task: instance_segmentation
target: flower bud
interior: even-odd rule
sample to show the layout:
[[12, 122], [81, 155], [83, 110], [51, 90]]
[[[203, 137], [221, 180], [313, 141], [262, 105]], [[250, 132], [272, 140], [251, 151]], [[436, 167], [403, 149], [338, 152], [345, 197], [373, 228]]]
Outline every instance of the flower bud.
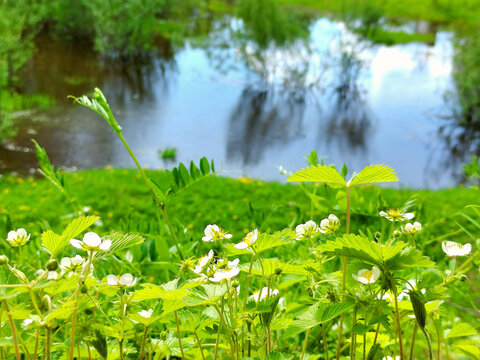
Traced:
[[426, 310], [425, 306], [421, 292], [414, 290], [410, 290], [409, 293], [410, 300], [412, 304], [413, 310], [418, 323], [418, 324], [422, 330], [425, 328], [426, 322]]
[[234, 280], [232, 283], [232, 287], [235, 288], [237, 288], [240, 284], [238, 280]]
[[275, 271], [275, 275], [279, 276], [282, 272], [283, 270], [280, 268], [276, 268]]
[[49, 271], [54, 271], [58, 269], [58, 263], [57, 259], [50, 259], [46, 264], [46, 269]]
[[0, 266], [8, 264], [8, 257], [4, 255], [0, 255]]
[[80, 288], [80, 291], [82, 294], [86, 294], [88, 291], [88, 287], [84, 284], [82, 284]]
[[47, 312], [51, 312], [52, 310], [52, 302], [50, 296], [46, 295], [44, 295], [42, 299], [42, 306], [45, 310]]

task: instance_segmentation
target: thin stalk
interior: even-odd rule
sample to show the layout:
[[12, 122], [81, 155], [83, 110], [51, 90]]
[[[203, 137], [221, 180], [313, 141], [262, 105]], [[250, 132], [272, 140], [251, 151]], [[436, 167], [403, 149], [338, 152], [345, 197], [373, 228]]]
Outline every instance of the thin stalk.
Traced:
[[182, 346], [180, 330], [179, 325], [178, 316], [177, 311], [174, 311], [175, 319], [176, 323], [177, 335], [179, 343], [180, 353], [181, 351], [182, 360], [185, 360], [185, 356], [183, 350], [183, 346]]
[[[124, 339], [123, 338], [119, 340], [119, 354], [120, 360], [123, 360], [123, 343]], [[123, 334], [122, 335], [123, 337]]]
[[[220, 310], [217, 305], [214, 305], [215, 308], [219, 314], [221, 322], [222, 322], [224, 327], [225, 327], [225, 331], [231, 347], [232, 357], [235, 352], [234, 346], [232, 342], [233, 341], [233, 337], [230, 332], [228, 328], [228, 326], [222, 313], [223, 311]], [[223, 298], [222, 300], [222, 310], [223, 308]]]
[[328, 344], [325, 332], [323, 325], [324, 324], [320, 324], [320, 325], [324, 347], [325, 352], [326, 360], [329, 360]]
[[123, 135], [121, 131], [117, 131], [118, 136], [124, 145], [129, 154], [135, 163], [137, 168], [150, 191], [152, 196], [156, 203], [160, 206], [164, 219], [169, 230], [170, 235], [174, 243], [180, 258], [183, 262], [184, 259], [179, 246], [178, 240], [175, 235], [174, 231], [165, 208], [165, 198], [161, 200], [158, 196], [158, 192], [154, 191], [151, 183], [130, 147]]
[[144, 332], [141, 345], [140, 357], [139, 360], [143, 360], [144, 356], [145, 356], [145, 352], [144, 351], [146, 339], [147, 338], [148, 326], [145, 326]]
[[45, 328], [45, 335], [44, 352], [44, 356], [46, 360], [50, 360], [50, 355], [51, 349], [50, 351], [51, 337], [51, 328], [47, 326]]
[[415, 344], [415, 340], [418, 328], [418, 324], [419, 323], [415, 322], [414, 329], [412, 337], [412, 340], [410, 349], [409, 360], [413, 360], [413, 356]]
[[429, 355], [429, 359], [432, 360], [433, 360], [433, 354], [431, 341], [429, 336], [428, 333], [425, 328], [422, 328], [422, 330], [424, 334], [428, 345]]
[[35, 298], [32, 288], [29, 285], [28, 290], [29, 294], [32, 301], [34, 307], [38, 315], [39, 315], [42, 321], [44, 319], [43, 315], [40, 310]]
[[12, 317], [10, 313], [10, 310], [6, 301], [7, 300], [2, 300], [2, 302], [5, 308], [9, 321], [12, 333], [12, 337], [13, 339], [15, 352], [17, 360], [20, 360], [20, 355], [19, 353], [17, 339], [16, 334], [16, 330], [14, 322]]
[[[371, 346], [375, 345], [377, 340], [381, 323], [379, 320], [379, 324], [378, 322], [374, 338], [373, 345]], [[382, 291], [381, 293], [379, 307], [379, 316], [381, 316], [382, 312], [382, 303], [384, 292]]]
[[245, 309], [248, 297], [248, 290], [250, 278], [254, 260], [256, 254], [254, 253], [253, 252], [249, 268], [247, 275], [246, 283], [245, 288], [245, 295], [244, 300], [243, 309]]
[[40, 329], [38, 326], [36, 330], [36, 335], [34, 351], [34, 356], [33, 360], [35, 360], [37, 359], [37, 355], [39, 340], [39, 335]]
[[217, 360], [217, 356], [219, 344], [221, 329], [222, 324], [220, 323], [219, 322], [218, 327], [217, 336], [216, 341], [214, 355], [214, 360]]
[[[363, 336], [363, 355], [362, 360], [365, 360], [366, 358], [366, 332]], [[366, 327], [367, 325], [367, 321], [366, 308], [365, 311], [365, 319], [364, 323]]]
[[403, 351], [402, 336], [402, 331], [400, 321], [398, 305], [397, 294], [396, 286], [395, 285], [393, 290], [394, 294], [395, 310], [395, 315], [397, 328], [399, 344], [400, 356], [400, 360], [404, 359]]
[[310, 329], [307, 329], [306, 332], [303, 346], [300, 358], [300, 360], [303, 360], [307, 345], [309, 333], [310, 331]]
[[439, 330], [435, 318], [434, 320], [434, 325], [436, 330], [437, 336], [437, 360], [440, 360], [441, 348], [441, 339]]
[[196, 338], [200, 351], [201, 355], [203, 360], [205, 360], [205, 357], [203, 353], [203, 349], [201, 343], [201, 342], [196, 331], [194, 329], [194, 334]]
[[72, 326], [70, 342], [69, 354], [68, 359], [73, 360], [74, 358], [74, 346], [75, 330], [76, 320], [78, 309], [78, 299], [80, 292], [81, 285], [82, 285], [90, 268], [91, 264], [93, 260], [93, 255], [94, 255], [93, 251], [90, 251], [88, 261], [83, 269], [78, 282], [77, 287], [73, 296], [74, 298], [72, 317]]
[[[346, 209], [346, 234], [349, 234], [350, 228], [350, 189], [347, 185], [346, 190], [346, 202], [347, 200]], [[339, 335], [337, 345], [336, 360], [339, 360], [341, 350], [341, 346], [343, 333], [344, 313], [342, 313], [340, 317], [339, 330]], [[346, 275], [347, 257], [343, 257], [342, 276], [342, 302], [345, 301], [346, 291]]]
[[[355, 360], [356, 352], [356, 333], [354, 333], [352, 332], [351, 340], [351, 344], [350, 355], [351, 360]], [[356, 325], [357, 311], [357, 306], [354, 307], [354, 308], [352, 324], [352, 328]]]

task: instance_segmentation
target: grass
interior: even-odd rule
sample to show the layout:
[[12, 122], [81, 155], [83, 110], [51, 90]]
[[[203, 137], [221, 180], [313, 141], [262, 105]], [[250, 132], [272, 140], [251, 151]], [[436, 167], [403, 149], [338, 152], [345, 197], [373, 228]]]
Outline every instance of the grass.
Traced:
[[[217, 176], [205, 179], [180, 192], [169, 201], [167, 207], [177, 227], [182, 228], [189, 233], [192, 241], [200, 238], [207, 223], [216, 223], [235, 234], [243, 234], [256, 227], [263, 231], [275, 231], [313, 219], [319, 221], [332, 212], [344, 217], [341, 209], [322, 204], [341, 204], [345, 201], [342, 193], [320, 186], [317, 190], [317, 207], [312, 210], [310, 200], [301, 186], [260, 181], [246, 178], [235, 179]], [[102, 216], [102, 232], [115, 231], [141, 231], [157, 221], [157, 210], [142, 180], [134, 170], [115, 170], [109, 169], [80, 171], [66, 174], [67, 185], [80, 206], [92, 208], [88, 213]], [[458, 231], [458, 227], [449, 222], [450, 217], [460, 211], [478, 195], [475, 189], [465, 188], [453, 188], [436, 191], [426, 190], [394, 189], [369, 186], [354, 191], [352, 195], [353, 231], [362, 230], [378, 221], [378, 210], [393, 207], [401, 207], [408, 201], [414, 199], [414, 209], [419, 221], [430, 224], [432, 236], [442, 238], [441, 234]], [[11, 228], [24, 227], [37, 234], [46, 229], [60, 230], [73, 214], [73, 209], [68, 201], [45, 179], [5, 176], [0, 179], [0, 205], [1, 223], [4, 234]], [[164, 188], [168, 188], [170, 179], [169, 174], [159, 171], [150, 171], [150, 175]], [[12, 224], [7, 223], [7, 214], [11, 217]]]

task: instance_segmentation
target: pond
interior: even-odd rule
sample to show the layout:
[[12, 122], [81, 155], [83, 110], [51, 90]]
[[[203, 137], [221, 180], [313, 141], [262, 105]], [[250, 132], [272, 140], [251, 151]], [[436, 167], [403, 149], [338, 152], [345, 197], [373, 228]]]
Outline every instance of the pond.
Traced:
[[[279, 174], [278, 165], [293, 171], [305, 166], [304, 156], [314, 149], [327, 162], [341, 167], [344, 161], [353, 172], [369, 164], [386, 164], [395, 169], [401, 181], [399, 186], [437, 188], [456, 185], [465, 157], [455, 155], [440, 130], [448, 109], [444, 95], [452, 89], [453, 34], [430, 27], [428, 23], [410, 23], [402, 25], [404, 30], [424, 28], [433, 35], [434, 41], [428, 44], [419, 42], [389, 46], [372, 43], [349, 29], [343, 22], [319, 17], [310, 22], [308, 37], [296, 39], [287, 46], [258, 47], [253, 41], [235, 39], [235, 32], [244, 25], [234, 16], [213, 22], [207, 41], [186, 40], [183, 47], [176, 49], [167, 41], [160, 45], [159, 54], [127, 62], [114, 61], [96, 54], [89, 45], [60, 43], [41, 36], [37, 40], [38, 50], [27, 66], [23, 83], [26, 94], [43, 93], [55, 99], [55, 104], [50, 110], [23, 121], [18, 135], [11, 144], [0, 150], [1, 171], [31, 172], [36, 165], [30, 139], [34, 138], [46, 149], [55, 165], [71, 169], [113, 167], [133, 167], [133, 163], [116, 137], [96, 114], [73, 104], [66, 96], [88, 94], [96, 85], [104, 91], [128, 141], [142, 164], [155, 168], [171, 167], [178, 162], [198, 161], [202, 156], [215, 159], [218, 169], [223, 169], [228, 176], [245, 176], [281, 181], [286, 177]], [[161, 159], [158, 152], [167, 148], [176, 148], [176, 162]]]

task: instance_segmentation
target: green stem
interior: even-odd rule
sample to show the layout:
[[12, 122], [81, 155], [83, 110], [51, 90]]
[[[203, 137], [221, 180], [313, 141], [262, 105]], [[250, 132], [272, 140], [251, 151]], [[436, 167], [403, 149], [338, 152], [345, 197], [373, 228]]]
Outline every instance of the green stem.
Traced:
[[[121, 131], [115, 131], [120, 139], [131, 157], [135, 163], [139, 172], [150, 191], [154, 201], [158, 204], [161, 209], [164, 219], [169, 230], [170, 235], [174, 243], [179, 255], [180, 259], [184, 260], [183, 256], [180, 249], [179, 244], [165, 208], [165, 203], [166, 197], [160, 192], [154, 190], [152, 185], [145, 172], [141, 166], [126, 140], [123, 135]], [[161, 200], [158, 196], [160, 193], [163, 197]]]
[[183, 350], [183, 348], [181, 340], [181, 336], [180, 332], [178, 316], [177, 311], [174, 311], [175, 319], [176, 323], [177, 335], [179, 343], [180, 353], [181, 351], [182, 360], [185, 360], [185, 356]]
[[428, 345], [429, 355], [429, 359], [432, 360], [433, 360], [433, 354], [431, 341], [429, 336], [428, 333], [425, 328], [422, 328], [422, 330], [424, 334]]
[[394, 294], [395, 310], [395, 315], [397, 328], [399, 344], [400, 356], [400, 360], [404, 360], [403, 350], [402, 335], [402, 331], [400, 321], [397, 296], [397, 290], [395, 285], [393, 290]]
[[34, 356], [33, 360], [35, 360], [37, 359], [37, 355], [39, 340], [39, 333], [40, 329], [41, 328], [37, 327], [36, 332], [35, 343], [34, 352]]
[[306, 332], [303, 346], [300, 358], [300, 360], [303, 360], [307, 345], [309, 333], [310, 331], [310, 329], [307, 329]]
[[[339, 335], [337, 345], [336, 359], [339, 360], [341, 350], [341, 346], [343, 333], [344, 313], [342, 313], [340, 317], [339, 330]], [[346, 234], [349, 234], [350, 228], [350, 189], [347, 185], [346, 190], [346, 199], [347, 203], [346, 214]], [[342, 302], [345, 301], [346, 287], [346, 275], [347, 257], [343, 257], [342, 276]]]
[[76, 320], [78, 309], [78, 298], [80, 293], [80, 289], [83, 284], [90, 267], [93, 260], [93, 255], [94, 255], [93, 251], [90, 251], [88, 260], [80, 275], [76, 290], [75, 290], [72, 316], [72, 325], [69, 352], [68, 360], [74, 360], [74, 345]]
[[328, 344], [325, 332], [323, 325], [324, 324], [320, 324], [320, 325], [324, 347], [326, 358], [326, 360], [329, 360]]
[[145, 353], [144, 351], [146, 339], [147, 338], [148, 326], [145, 326], [144, 332], [141, 345], [140, 357], [139, 360], [143, 360], [144, 356], [145, 358]]
[[415, 340], [418, 328], [418, 324], [419, 323], [415, 322], [414, 329], [412, 337], [411, 347], [410, 348], [409, 360], [413, 360], [413, 356], [415, 343]]
[[255, 258], [255, 253], [253, 253], [252, 256], [249, 268], [247, 275], [246, 283], [245, 288], [245, 295], [244, 300], [243, 309], [245, 309], [247, 303], [248, 295], [248, 290], [250, 278], [254, 260]]
[[219, 322], [218, 327], [217, 336], [216, 341], [214, 355], [214, 360], [217, 360], [218, 349], [219, 345], [220, 336], [221, 332], [221, 328], [222, 324], [220, 323]]
[[201, 342], [196, 331], [194, 329], [194, 334], [196, 338], [197, 343], [199, 347], [201, 355], [203, 360], [205, 360], [205, 357], [203, 353], [203, 349], [201, 343]]
[[437, 360], [440, 360], [441, 348], [441, 339], [440, 334], [436, 320], [434, 318], [434, 325], [436, 330], [437, 338]]
[[123, 340], [123, 335], [122, 333], [122, 337], [119, 341], [119, 356], [120, 360], [123, 360], [123, 344], [124, 338]]
[[[356, 354], [356, 333], [352, 332], [351, 340], [351, 344], [350, 355], [351, 360], [355, 360]], [[354, 307], [352, 325], [353, 323], [352, 328], [356, 325], [357, 311], [357, 306]]]
[[7, 300], [2, 300], [2, 302], [5, 308], [9, 321], [12, 333], [12, 335], [14, 346], [16, 357], [17, 360], [21, 360], [18, 348], [18, 346], [16, 334], [16, 330], [14, 322], [12, 317], [10, 313], [10, 310], [6, 301]]

